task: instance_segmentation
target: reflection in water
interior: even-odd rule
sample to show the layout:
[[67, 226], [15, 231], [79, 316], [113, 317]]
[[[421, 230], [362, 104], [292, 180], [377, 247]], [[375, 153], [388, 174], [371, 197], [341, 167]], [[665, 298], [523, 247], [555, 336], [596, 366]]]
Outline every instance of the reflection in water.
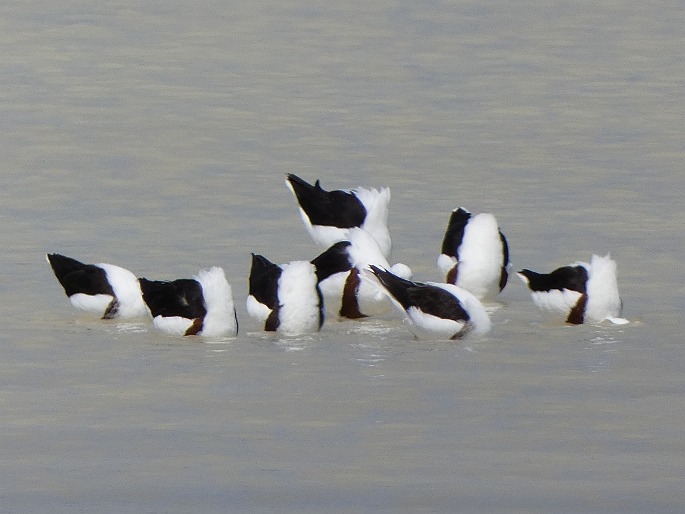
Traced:
[[116, 332], [123, 333], [145, 333], [149, 332], [150, 328], [150, 323], [139, 322], [135, 323], [131, 322], [121, 323], [123, 322], [117, 322], [115, 328]]
[[338, 323], [338, 327], [335, 327], [334, 330], [343, 332], [348, 335], [353, 336], [369, 336], [381, 339], [387, 338], [393, 331], [398, 329], [393, 326], [393, 322], [389, 322], [372, 318], [357, 322], [352, 322], [346, 321]]
[[376, 367], [381, 363], [387, 360], [389, 356], [388, 353], [388, 348], [378, 344], [372, 344], [359, 343], [351, 345], [360, 351], [361, 355], [356, 357], [356, 361], [365, 367]]
[[313, 336], [295, 336], [291, 337], [285, 336], [279, 334], [275, 339], [274, 344], [276, 347], [287, 352], [298, 352], [312, 348], [314, 345], [320, 342], [320, 338]]
[[584, 367], [592, 372], [600, 372], [609, 370], [615, 365], [616, 355], [618, 353], [621, 342], [611, 331], [605, 330], [590, 338], [585, 340], [583, 346], [586, 358]]

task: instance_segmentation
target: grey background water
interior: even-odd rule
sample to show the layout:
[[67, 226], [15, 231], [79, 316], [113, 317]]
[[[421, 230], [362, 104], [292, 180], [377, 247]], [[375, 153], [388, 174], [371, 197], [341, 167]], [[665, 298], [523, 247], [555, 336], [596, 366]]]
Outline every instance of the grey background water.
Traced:
[[[0, 17], [0, 237], [1, 342], [0, 377], [0, 511], [21, 512], [678, 512], [684, 511], [685, 352], [682, 346], [685, 154], [685, 15], [680, 2], [430, 2], [351, 1], [347, 2], [86, 2], [5, 2]], [[510, 242], [514, 268], [548, 269], [609, 250], [617, 261], [628, 326], [559, 327], [542, 324], [524, 288], [515, 277], [503, 292], [489, 337], [456, 343], [416, 342], [398, 319], [328, 324], [315, 336], [285, 340], [263, 334], [244, 312], [251, 250], [279, 262], [312, 257], [320, 250], [308, 239], [283, 181], [286, 171], [321, 180], [326, 188], [390, 185], [394, 259], [411, 265], [418, 279], [438, 279], [435, 259], [450, 209], [494, 212]], [[103, 322], [73, 312], [42, 256], [51, 250], [91, 262], [112, 262], [154, 279], [188, 277], [207, 265], [223, 265], [234, 288], [242, 332], [235, 340], [200, 342], [161, 336], [144, 323]]]

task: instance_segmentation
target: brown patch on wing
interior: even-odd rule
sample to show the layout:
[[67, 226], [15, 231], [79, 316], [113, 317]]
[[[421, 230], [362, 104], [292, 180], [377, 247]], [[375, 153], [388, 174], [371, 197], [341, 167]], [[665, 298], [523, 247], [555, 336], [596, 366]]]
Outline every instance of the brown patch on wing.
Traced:
[[196, 335], [202, 330], [203, 326], [203, 320], [204, 318], [199, 317], [194, 319], [192, 324], [191, 325], [186, 331], [184, 335], [185, 336]]
[[343, 291], [341, 308], [339, 312], [339, 316], [351, 319], [358, 319], [366, 317], [360, 310], [359, 307], [357, 295], [360, 284], [359, 270], [356, 268], [352, 268], [349, 273], [344, 286]]
[[572, 308], [566, 321], [567, 323], [576, 324], [582, 324], [584, 321], [584, 315], [585, 309], [587, 302], [587, 295], [583, 293], [578, 300], [575, 306]]
[[267, 318], [265, 322], [264, 330], [266, 331], [275, 332], [280, 324], [278, 316], [278, 312], [279, 308], [277, 305], [271, 312]]
[[115, 318], [118, 314], [119, 304], [115, 296], [110, 303], [103, 314], [102, 319], [111, 319]]
[[458, 264], [456, 264], [447, 274], [446, 279], [446, 283], [456, 285], [456, 283], [458, 276]]

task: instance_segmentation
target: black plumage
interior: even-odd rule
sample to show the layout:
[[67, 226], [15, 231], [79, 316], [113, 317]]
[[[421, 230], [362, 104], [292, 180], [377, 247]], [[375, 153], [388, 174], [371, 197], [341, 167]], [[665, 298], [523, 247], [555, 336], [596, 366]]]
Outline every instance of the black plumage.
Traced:
[[189, 319], [203, 319], [206, 314], [202, 287], [195, 279], [180, 279], [172, 281], [157, 281], [141, 278], [140, 281], [143, 297], [153, 316], [173, 317], [177, 316]]
[[281, 267], [262, 256], [253, 253], [251, 269], [249, 277], [249, 295], [253, 296], [258, 302], [273, 310], [277, 309], [278, 303], [278, 281], [281, 275], [282, 271]]
[[348, 241], [340, 241], [332, 246], [312, 260], [311, 262], [315, 267], [318, 281], [320, 282], [337, 273], [343, 272], [351, 270], [353, 266], [349, 256], [348, 249], [352, 244]]
[[[459, 262], [463, 259], [459, 251], [463, 241], [466, 227], [472, 217], [471, 213], [460, 207], [452, 212], [446, 229], [441, 248], [441, 253], [450, 257], [454, 257], [457, 261], [456, 266], [450, 270], [446, 278], [447, 283], [456, 284], [459, 274]], [[500, 292], [504, 289], [508, 280], [509, 252], [509, 248], [506, 238], [500, 229], [498, 231], [499, 237], [502, 247], [502, 257], [499, 282], [498, 287]]]
[[300, 206], [308, 217], [312, 225], [332, 226], [340, 228], [351, 228], [363, 225], [367, 212], [365, 207], [353, 192], [338, 190], [327, 191], [322, 188], [318, 179], [313, 186], [294, 174], [288, 174], [287, 179], [291, 185]]
[[396, 300], [401, 304], [405, 311], [413, 307], [418, 309], [425, 313], [441, 318], [457, 321], [468, 321], [470, 317], [457, 298], [442, 288], [428, 284], [406, 280], [376, 266], [372, 265], [371, 270], [381, 283]]
[[500, 292], [503, 290], [507, 283], [508, 279], [509, 256], [509, 249], [507, 240], [503, 233], [499, 231], [500, 240], [502, 244], [503, 254], [503, 263], [501, 271], [499, 284], [498, 284]]
[[106, 294], [115, 297], [113, 290], [107, 279], [107, 275], [104, 269], [92, 264], [85, 264], [75, 259], [58, 254], [47, 254], [48, 261], [57, 279], [64, 289], [67, 296], [71, 296], [80, 293], [88, 295]]
[[441, 253], [458, 259], [459, 261], [458, 249], [461, 245], [463, 238], [466, 225], [471, 217], [472, 214], [462, 208], [459, 208], [451, 213], [451, 214], [442, 244]]
[[576, 291], [582, 294], [586, 294], [586, 286], [588, 278], [587, 270], [582, 266], [565, 266], [556, 269], [549, 274], [539, 273], [526, 269], [521, 270], [519, 273], [527, 278], [529, 287], [533, 292], [548, 292], [552, 290], [561, 290], [566, 289]]

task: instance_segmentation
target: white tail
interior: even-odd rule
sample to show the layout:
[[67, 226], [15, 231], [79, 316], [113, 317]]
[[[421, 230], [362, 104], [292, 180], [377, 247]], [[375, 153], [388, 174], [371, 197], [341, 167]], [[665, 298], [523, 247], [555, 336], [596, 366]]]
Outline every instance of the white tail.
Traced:
[[213, 267], [208, 270], [202, 270], [194, 277], [200, 284], [203, 290], [204, 301], [207, 312], [204, 321], [201, 335], [213, 337], [220, 336], [235, 336], [237, 332], [237, 324], [231, 286], [227, 282], [223, 268]]

